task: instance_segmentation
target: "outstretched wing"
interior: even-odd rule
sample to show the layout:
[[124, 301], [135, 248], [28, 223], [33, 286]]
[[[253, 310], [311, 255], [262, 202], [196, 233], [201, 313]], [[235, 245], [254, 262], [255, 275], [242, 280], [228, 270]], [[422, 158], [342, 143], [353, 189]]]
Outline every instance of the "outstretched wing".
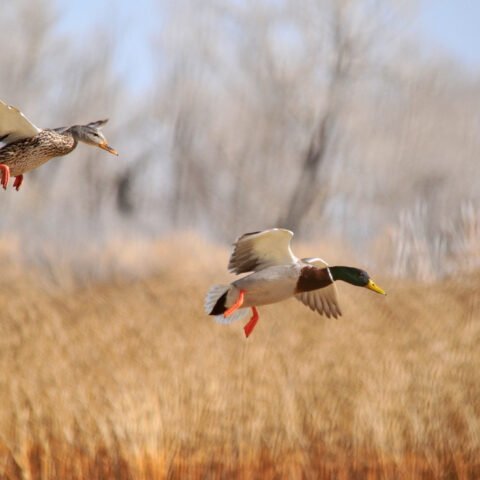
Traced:
[[[336, 285], [333, 281], [331, 284], [323, 288], [307, 292], [300, 293], [295, 295], [295, 298], [303, 303], [310, 308], [310, 309], [328, 317], [328, 318], [332, 317], [337, 318], [342, 315], [339, 305]], [[301, 260], [301, 261], [319, 268], [328, 268], [328, 264], [320, 258], [306, 258]]]
[[106, 119], [100, 120], [88, 123], [86, 126], [93, 128], [99, 129], [105, 124], [108, 122], [108, 118]]
[[63, 126], [65, 127], [58, 127], [50, 129], [51, 130], [52, 130], [59, 133], [63, 133], [71, 127], [67, 127]]
[[238, 238], [234, 245], [234, 249], [229, 261], [228, 270], [237, 274], [254, 271], [258, 271], [274, 265], [286, 265], [294, 263], [298, 261], [291, 251], [290, 243], [294, 233], [285, 229], [276, 228], [259, 232], [248, 233]]
[[[88, 127], [93, 128], [99, 130], [108, 122], [108, 119], [104, 119], [102, 120], [95, 121], [81, 126], [84, 127]], [[51, 129], [59, 133], [63, 133], [70, 128], [71, 128], [71, 126], [67, 127], [63, 126], [65, 127], [59, 127]]]
[[6, 104], [0, 101], [0, 142], [7, 144], [9, 144], [22, 139], [32, 137], [38, 134], [41, 130], [33, 124], [25, 117], [21, 111], [14, 107]]

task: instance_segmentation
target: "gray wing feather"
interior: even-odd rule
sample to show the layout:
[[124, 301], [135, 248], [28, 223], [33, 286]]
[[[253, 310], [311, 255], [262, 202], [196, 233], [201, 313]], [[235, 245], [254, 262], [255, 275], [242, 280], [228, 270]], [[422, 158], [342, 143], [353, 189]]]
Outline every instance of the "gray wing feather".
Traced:
[[276, 265], [287, 265], [292, 264], [298, 261], [291, 251], [290, 242], [294, 232], [288, 230], [276, 228], [259, 232], [254, 232], [245, 234], [238, 238], [234, 245], [234, 249], [229, 261], [228, 270], [237, 274], [261, 270]]

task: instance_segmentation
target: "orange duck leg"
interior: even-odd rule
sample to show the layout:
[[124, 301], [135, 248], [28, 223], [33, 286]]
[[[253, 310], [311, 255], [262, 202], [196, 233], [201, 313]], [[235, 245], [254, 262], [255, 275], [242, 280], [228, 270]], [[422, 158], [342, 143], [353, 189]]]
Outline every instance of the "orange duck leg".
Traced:
[[253, 315], [252, 316], [249, 321], [244, 327], [244, 331], [247, 338], [249, 337], [256, 325], [258, 321], [259, 317], [258, 311], [257, 311], [256, 307], [251, 307]]
[[14, 182], [13, 187], [18, 191], [23, 182], [23, 175], [19, 175], [15, 177], [15, 181]]
[[4, 189], [6, 189], [9, 181], [10, 179], [10, 170], [8, 166], [4, 164], [0, 164], [0, 168], [1, 178], [0, 183]]

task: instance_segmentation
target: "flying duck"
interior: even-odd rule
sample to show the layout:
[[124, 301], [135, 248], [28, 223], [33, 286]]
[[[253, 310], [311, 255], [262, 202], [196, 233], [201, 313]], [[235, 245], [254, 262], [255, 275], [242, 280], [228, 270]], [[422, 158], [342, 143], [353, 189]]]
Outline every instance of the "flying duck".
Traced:
[[245, 317], [251, 309], [252, 316], [244, 328], [246, 338], [251, 334], [259, 318], [257, 306], [280, 302], [293, 296], [314, 311], [324, 316], [337, 318], [342, 315], [338, 300], [337, 290], [334, 281], [341, 280], [356, 286], [365, 287], [380, 294], [386, 295], [385, 291], [374, 283], [367, 272], [358, 268], [343, 266], [330, 266], [321, 258], [308, 258], [298, 259], [292, 252], [290, 244], [294, 233], [286, 229], [275, 228], [267, 230], [244, 234], [236, 240], [227, 269], [234, 274], [250, 273], [228, 285], [216, 285], [210, 288], [205, 299], [205, 310], [207, 314], [214, 316], [217, 322], [226, 324]]
[[114, 155], [118, 155], [117, 151], [108, 145], [107, 141], [100, 129], [108, 120], [101, 120], [83, 125], [50, 129], [40, 129], [30, 122], [21, 111], [0, 101], [0, 141], [4, 146], [0, 148], [0, 184], [6, 190], [11, 175], [15, 177], [13, 186], [18, 191], [23, 181], [23, 174], [40, 166], [52, 158], [68, 154], [75, 149], [79, 141], [101, 148]]

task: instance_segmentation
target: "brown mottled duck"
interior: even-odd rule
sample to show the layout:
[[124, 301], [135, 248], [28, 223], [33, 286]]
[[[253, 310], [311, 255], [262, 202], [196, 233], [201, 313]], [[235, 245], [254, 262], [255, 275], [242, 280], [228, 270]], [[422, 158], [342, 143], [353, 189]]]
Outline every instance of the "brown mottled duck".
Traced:
[[218, 323], [228, 323], [246, 316], [251, 309], [252, 315], [250, 320], [243, 328], [247, 337], [251, 334], [259, 318], [256, 306], [275, 303], [294, 297], [319, 314], [336, 318], [342, 314], [339, 306], [335, 281], [340, 280], [356, 286], [365, 287], [375, 292], [385, 295], [384, 291], [376, 285], [365, 271], [357, 268], [345, 266], [330, 266], [320, 258], [307, 258], [299, 259], [293, 255], [290, 244], [294, 232], [284, 229], [276, 228], [259, 232], [247, 233], [236, 240], [228, 267], [230, 272], [238, 274], [252, 272], [228, 285], [215, 285], [208, 292], [205, 301], [206, 313], [214, 316]]
[[40, 166], [52, 158], [66, 155], [75, 149], [79, 141], [101, 148], [114, 155], [118, 155], [115, 149], [109, 146], [106, 139], [99, 129], [109, 120], [101, 120], [83, 125], [77, 125], [52, 129], [40, 129], [30, 122], [21, 111], [0, 101], [0, 142], [5, 145], [0, 149], [0, 184], [6, 189], [11, 175], [15, 177], [13, 186], [18, 191], [23, 181], [23, 174]]

